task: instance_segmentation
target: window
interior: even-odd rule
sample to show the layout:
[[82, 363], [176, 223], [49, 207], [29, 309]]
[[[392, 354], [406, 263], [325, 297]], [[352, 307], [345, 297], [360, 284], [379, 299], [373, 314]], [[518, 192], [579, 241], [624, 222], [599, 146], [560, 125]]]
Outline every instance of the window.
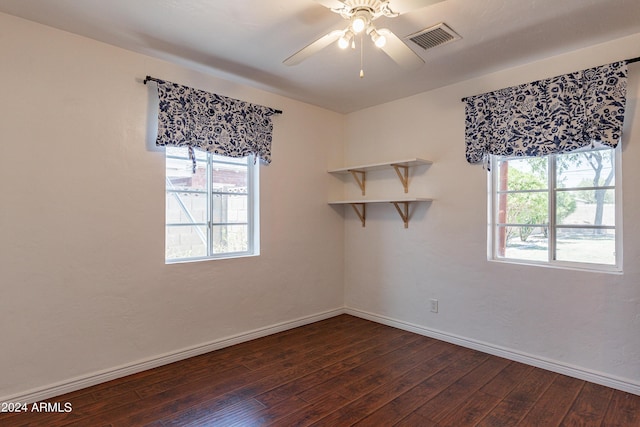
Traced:
[[583, 150], [543, 157], [513, 157], [493, 156], [491, 163], [489, 202], [489, 258], [493, 260], [529, 263], [607, 271], [621, 271], [621, 207], [620, 196], [620, 147]]
[[194, 149], [196, 156], [196, 170], [193, 174], [193, 162], [189, 157], [188, 148], [166, 147], [166, 233], [165, 238], [166, 262], [186, 261], [254, 255], [258, 253], [257, 189], [258, 167], [253, 160], [253, 156], [238, 158], [224, 157]]

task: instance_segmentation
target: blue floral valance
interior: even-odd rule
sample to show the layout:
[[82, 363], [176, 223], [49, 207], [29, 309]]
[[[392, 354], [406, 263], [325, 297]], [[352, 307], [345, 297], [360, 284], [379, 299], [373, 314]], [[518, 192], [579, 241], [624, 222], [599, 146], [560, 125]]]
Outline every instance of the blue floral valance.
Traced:
[[466, 158], [469, 163], [487, 162], [489, 154], [516, 156], [543, 156], [548, 154], [568, 152], [597, 142], [615, 148], [621, 137], [625, 111], [627, 67], [625, 61], [615, 63], [466, 98]]
[[169, 146], [188, 147], [195, 165], [194, 148], [228, 157], [243, 157], [252, 154], [266, 163], [271, 163], [272, 124], [271, 116], [280, 112], [274, 109], [219, 95], [157, 79], [152, 79], [157, 83], [159, 99], [158, 130], [156, 146]]

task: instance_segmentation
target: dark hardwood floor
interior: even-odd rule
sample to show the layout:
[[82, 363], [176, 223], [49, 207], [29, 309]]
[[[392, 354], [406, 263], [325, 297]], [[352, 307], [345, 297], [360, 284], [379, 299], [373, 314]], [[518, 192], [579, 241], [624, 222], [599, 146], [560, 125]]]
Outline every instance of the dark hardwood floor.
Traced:
[[640, 396], [615, 390], [346, 315], [341, 316], [234, 346], [47, 400], [51, 404], [72, 404], [72, 411], [67, 413], [33, 413], [0, 414], [0, 426], [253, 426], [263, 425], [286, 426], [316, 425], [325, 426], [548, 426], [640, 426]]

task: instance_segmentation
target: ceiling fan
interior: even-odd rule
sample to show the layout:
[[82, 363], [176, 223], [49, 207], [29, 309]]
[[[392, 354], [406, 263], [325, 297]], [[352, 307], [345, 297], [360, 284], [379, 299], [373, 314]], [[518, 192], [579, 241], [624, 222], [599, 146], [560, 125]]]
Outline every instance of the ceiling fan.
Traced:
[[[407, 69], [414, 69], [419, 67], [424, 63], [423, 59], [419, 56], [391, 31], [385, 28], [376, 28], [372, 22], [382, 16], [392, 18], [419, 8], [440, 2], [445, 0], [314, 0], [350, 22], [345, 29], [332, 31], [316, 40], [283, 61], [284, 64], [291, 66], [296, 65], [333, 43], [337, 41], [340, 48], [344, 49], [350, 46], [355, 47], [355, 36], [367, 34], [374, 44], [401, 66]], [[363, 77], [362, 69], [359, 77]]]

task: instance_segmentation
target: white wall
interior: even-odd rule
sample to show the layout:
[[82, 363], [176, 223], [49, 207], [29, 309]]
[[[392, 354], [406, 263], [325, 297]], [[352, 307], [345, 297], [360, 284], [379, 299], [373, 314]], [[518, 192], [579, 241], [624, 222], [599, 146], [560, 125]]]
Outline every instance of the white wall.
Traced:
[[[345, 259], [346, 306], [354, 313], [442, 337], [538, 364], [585, 377], [615, 386], [640, 392], [640, 265], [640, 201], [637, 185], [640, 180], [640, 111], [638, 104], [640, 89], [640, 64], [630, 64], [628, 103], [623, 144], [624, 252], [624, 275], [605, 274], [502, 264], [487, 261], [487, 196], [486, 173], [481, 166], [467, 164], [464, 151], [464, 108], [463, 97], [637, 56], [640, 35], [494, 74], [350, 114], [348, 118], [345, 164], [358, 164], [423, 156], [434, 161], [433, 166], [413, 171], [409, 195], [434, 197], [435, 201], [429, 205], [416, 205], [408, 230], [403, 229], [400, 219], [391, 205], [369, 208], [366, 229], [351, 210], [346, 210]], [[401, 195], [401, 188], [394, 171], [370, 178], [367, 197], [375, 198], [383, 193]], [[429, 312], [429, 298], [439, 299], [439, 314]], [[348, 191], [357, 196], [356, 184], [347, 183]]]
[[[0, 400], [22, 395], [169, 354], [274, 325], [332, 314], [343, 307], [343, 216], [325, 204], [333, 183], [326, 179], [326, 165], [341, 162], [346, 117], [331, 112], [23, 20], [0, 14], [0, 82], [0, 137], [3, 145], [0, 160], [0, 324], [2, 328], [0, 351]], [[250, 258], [169, 265], [164, 265], [164, 153], [151, 150], [155, 121], [150, 104], [152, 86], [140, 84], [146, 74], [284, 110], [284, 115], [274, 117], [273, 163], [261, 168], [261, 256]]]
[[[346, 303], [351, 312], [496, 350], [588, 374], [622, 388], [640, 388], [640, 224], [640, 199], [635, 188], [640, 179], [640, 108], [640, 64], [631, 65], [627, 116], [623, 149], [624, 229], [624, 275], [614, 275], [499, 264], [486, 261], [486, 176], [481, 167], [468, 165], [464, 158], [464, 107], [459, 98], [637, 55], [640, 35], [495, 74], [344, 116], [26, 21], [0, 14], [0, 82], [0, 132], [3, 150], [0, 160], [0, 318], [3, 329], [0, 351], [0, 400], [81, 384], [83, 378], [129, 366], [265, 328], [332, 314]], [[275, 120], [273, 164], [261, 168], [262, 248], [260, 257], [173, 265], [164, 265], [164, 155], [152, 148], [154, 118], [150, 101], [153, 87], [140, 84], [146, 74], [284, 110]], [[433, 204], [416, 206], [406, 231], [392, 206], [370, 207], [365, 229], [351, 210], [326, 206], [326, 199], [341, 196], [343, 180], [326, 175], [327, 167], [416, 157], [430, 158], [436, 163], [412, 171], [410, 195], [435, 197]], [[402, 193], [393, 170], [368, 176], [368, 197]], [[428, 298], [439, 298], [440, 313], [429, 313]], [[347, 197], [359, 193], [347, 176]]]

